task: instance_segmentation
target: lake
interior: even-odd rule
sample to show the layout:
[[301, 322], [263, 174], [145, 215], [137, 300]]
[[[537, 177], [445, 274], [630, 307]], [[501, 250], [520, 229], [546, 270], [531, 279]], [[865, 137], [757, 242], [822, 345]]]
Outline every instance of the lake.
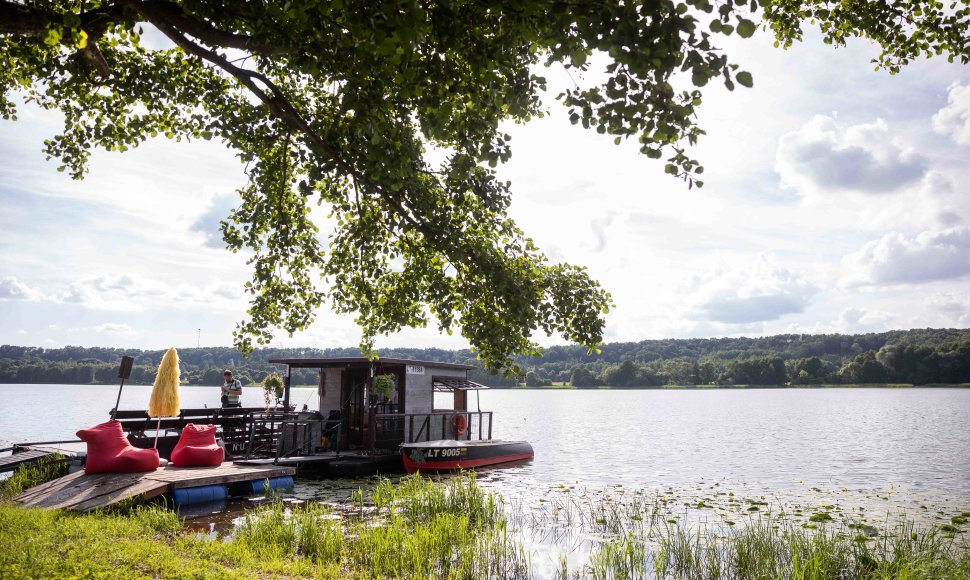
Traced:
[[[564, 483], [598, 486], [619, 484], [652, 488], [711, 480], [735, 481], [776, 490], [817, 486], [881, 489], [893, 485], [916, 491], [946, 491], [970, 496], [970, 389], [902, 389], [829, 388], [818, 389], [624, 390], [492, 390], [481, 392], [481, 409], [495, 411], [494, 438], [529, 440], [537, 453], [532, 463], [486, 473], [523, 492], [537, 485]], [[84, 385], [4, 385], [0, 385], [0, 448], [12, 442], [73, 439], [75, 430], [105, 421], [117, 395], [117, 387]], [[180, 390], [183, 407], [219, 406], [218, 387], [183, 386]], [[145, 408], [152, 387], [126, 384], [121, 398], [121, 409]], [[316, 408], [315, 390], [294, 388], [290, 398], [295, 405]], [[261, 388], [244, 388], [243, 405], [263, 405]], [[468, 404], [476, 406], [474, 394]]]
[[[757, 498], [784, 505], [838, 505], [887, 519], [900, 512], [937, 520], [970, 508], [970, 389], [932, 388], [878, 389], [856, 388], [817, 389], [623, 390], [493, 390], [481, 392], [481, 408], [495, 412], [494, 438], [529, 440], [535, 448], [535, 461], [479, 472], [478, 481], [520, 505], [533, 505], [557, 492], [602, 494], [606, 490], [648, 490], [677, 498], [686, 505], [717, 495]], [[0, 448], [14, 442], [73, 438], [74, 431], [106, 420], [118, 387], [63, 385], [0, 385]], [[340, 502], [365, 481], [299, 481], [294, 496]], [[220, 393], [217, 387], [181, 387], [183, 407], [218, 406]], [[121, 409], [144, 408], [151, 392], [150, 386], [125, 386]], [[316, 405], [314, 389], [293, 389], [291, 400], [299, 407]], [[262, 391], [258, 388], [245, 388], [243, 405], [262, 405]], [[468, 405], [477, 406], [473, 394]]]

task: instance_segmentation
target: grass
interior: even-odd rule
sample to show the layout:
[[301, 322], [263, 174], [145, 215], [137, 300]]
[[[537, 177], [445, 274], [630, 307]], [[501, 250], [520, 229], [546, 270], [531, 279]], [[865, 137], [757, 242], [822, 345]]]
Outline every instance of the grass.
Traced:
[[68, 474], [68, 465], [63, 455], [56, 453], [43, 458], [32, 464], [23, 465], [14, 471], [11, 476], [0, 481], [0, 500], [13, 498], [29, 488]]
[[247, 516], [232, 536], [217, 541], [184, 532], [176, 514], [157, 506], [135, 507], [123, 512], [81, 514], [24, 508], [0, 501], [0, 578], [130, 577], [211, 578], [291, 577], [296, 578], [528, 578], [528, 561], [524, 552], [511, 541], [500, 501], [477, 485], [472, 477], [458, 477], [441, 484], [415, 475], [395, 485], [383, 480], [372, 493], [360, 493], [353, 511], [337, 510], [319, 503], [290, 504], [277, 500]]
[[134, 506], [121, 511], [88, 514], [30, 509], [0, 501], [0, 578], [132, 577], [199, 578], [527, 578], [535, 575], [528, 546], [555, 546], [555, 570], [538, 573], [538, 577], [582, 578], [775, 579], [805, 580], [970, 578], [969, 512], [959, 510], [934, 527], [923, 528], [903, 519], [893, 525], [851, 520], [835, 506], [781, 510], [760, 498], [746, 499], [728, 493], [686, 502], [669, 495], [638, 490], [591, 494], [567, 485], [544, 496], [536, 507], [504, 503], [499, 497], [482, 489], [471, 474], [437, 481], [413, 475], [395, 483], [382, 479], [372, 491], [357, 491], [350, 505], [334, 506], [313, 502], [303, 504], [275, 499], [245, 516], [229, 537], [215, 538], [186, 532], [175, 513], [156, 506]]
[[[970, 546], [967, 539], [967, 526], [951, 522], [963, 520], [963, 512], [948, 520], [952, 523], [921, 528], [908, 519], [880, 528], [867, 523], [835, 519], [828, 511], [773, 513], [774, 508], [761, 500], [706, 500], [685, 504], [667, 497], [640, 492], [598, 495], [574, 492], [543, 500], [542, 509], [514, 516], [534, 537], [553, 538], [566, 549], [588, 549], [588, 556], [571, 570], [563, 556], [556, 572], [560, 578], [623, 578], [732, 579], [736, 578], [805, 580], [970, 578]], [[583, 542], [581, 538], [601, 538], [597, 541]]]

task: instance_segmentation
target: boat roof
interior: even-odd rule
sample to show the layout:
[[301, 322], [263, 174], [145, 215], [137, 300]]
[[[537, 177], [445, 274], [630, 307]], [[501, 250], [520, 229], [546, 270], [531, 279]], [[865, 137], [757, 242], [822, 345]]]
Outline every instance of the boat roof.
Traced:
[[474, 382], [467, 379], [456, 377], [445, 377], [433, 376], [432, 380], [434, 391], [439, 392], [465, 391], [472, 390], [482, 390], [489, 389], [489, 387]]
[[411, 359], [391, 358], [380, 358], [373, 361], [363, 356], [357, 357], [304, 358], [269, 359], [269, 363], [284, 364], [294, 368], [322, 368], [345, 367], [368, 367], [372, 362], [377, 366], [398, 365], [414, 365], [461, 370], [471, 370], [476, 367], [464, 364], [433, 361], [427, 361]]

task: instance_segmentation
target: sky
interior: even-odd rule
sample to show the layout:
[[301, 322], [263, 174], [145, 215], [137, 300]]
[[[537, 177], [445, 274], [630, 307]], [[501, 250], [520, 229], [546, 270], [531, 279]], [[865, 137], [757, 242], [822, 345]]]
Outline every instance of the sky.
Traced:
[[[596, 71], [571, 79], [562, 68], [542, 70], [550, 84], [546, 116], [524, 125], [509, 124], [513, 157], [499, 172], [514, 188], [511, 216], [553, 261], [581, 265], [611, 293], [616, 304], [607, 317], [605, 342], [666, 338], [760, 336], [782, 333], [859, 333], [911, 328], [970, 327], [970, 69], [938, 58], [917, 62], [895, 75], [873, 70], [874, 48], [863, 40], [835, 50], [813, 34], [789, 50], [773, 48], [771, 37], [761, 31], [754, 38], [721, 43], [733, 60], [754, 75], [754, 88], [729, 91], [713, 84], [705, 88], [699, 123], [707, 133], [691, 153], [703, 163], [705, 187], [693, 189], [663, 173], [663, 164], [640, 155], [634, 142], [621, 142], [569, 124], [567, 113], [552, 98], [565, 83], [596, 81]], [[153, 140], [128, 153], [94, 152], [86, 179], [74, 182], [41, 153], [44, 140], [57, 134], [60, 115], [23, 105], [17, 122], [0, 121], [0, 343], [53, 348], [70, 345], [145, 348], [228, 346], [247, 306], [242, 287], [251, 275], [244, 255], [225, 251], [217, 224], [239, 200], [234, 191], [245, 183], [242, 166], [221, 143]], [[355, 346], [361, 337], [351, 317], [322, 310], [312, 328], [290, 337], [280, 332], [274, 345], [323, 348]], [[468, 347], [459, 334], [442, 335], [432, 326], [380, 338], [378, 347]], [[542, 345], [564, 344], [562, 337], [535, 336]]]

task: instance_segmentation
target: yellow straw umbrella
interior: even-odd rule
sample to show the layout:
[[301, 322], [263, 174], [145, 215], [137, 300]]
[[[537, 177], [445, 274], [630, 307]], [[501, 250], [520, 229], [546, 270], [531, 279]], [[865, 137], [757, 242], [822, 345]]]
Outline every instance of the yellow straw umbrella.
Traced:
[[178, 355], [174, 347], [168, 350], [163, 357], [154, 383], [147, 410], [149, 416], [158, 418], [156, 430], [155, 447], [157, 448], [158, 431], [160, 427], [161, 417], [177, 416], [180, 412], [179, 387], [179, 372]]

